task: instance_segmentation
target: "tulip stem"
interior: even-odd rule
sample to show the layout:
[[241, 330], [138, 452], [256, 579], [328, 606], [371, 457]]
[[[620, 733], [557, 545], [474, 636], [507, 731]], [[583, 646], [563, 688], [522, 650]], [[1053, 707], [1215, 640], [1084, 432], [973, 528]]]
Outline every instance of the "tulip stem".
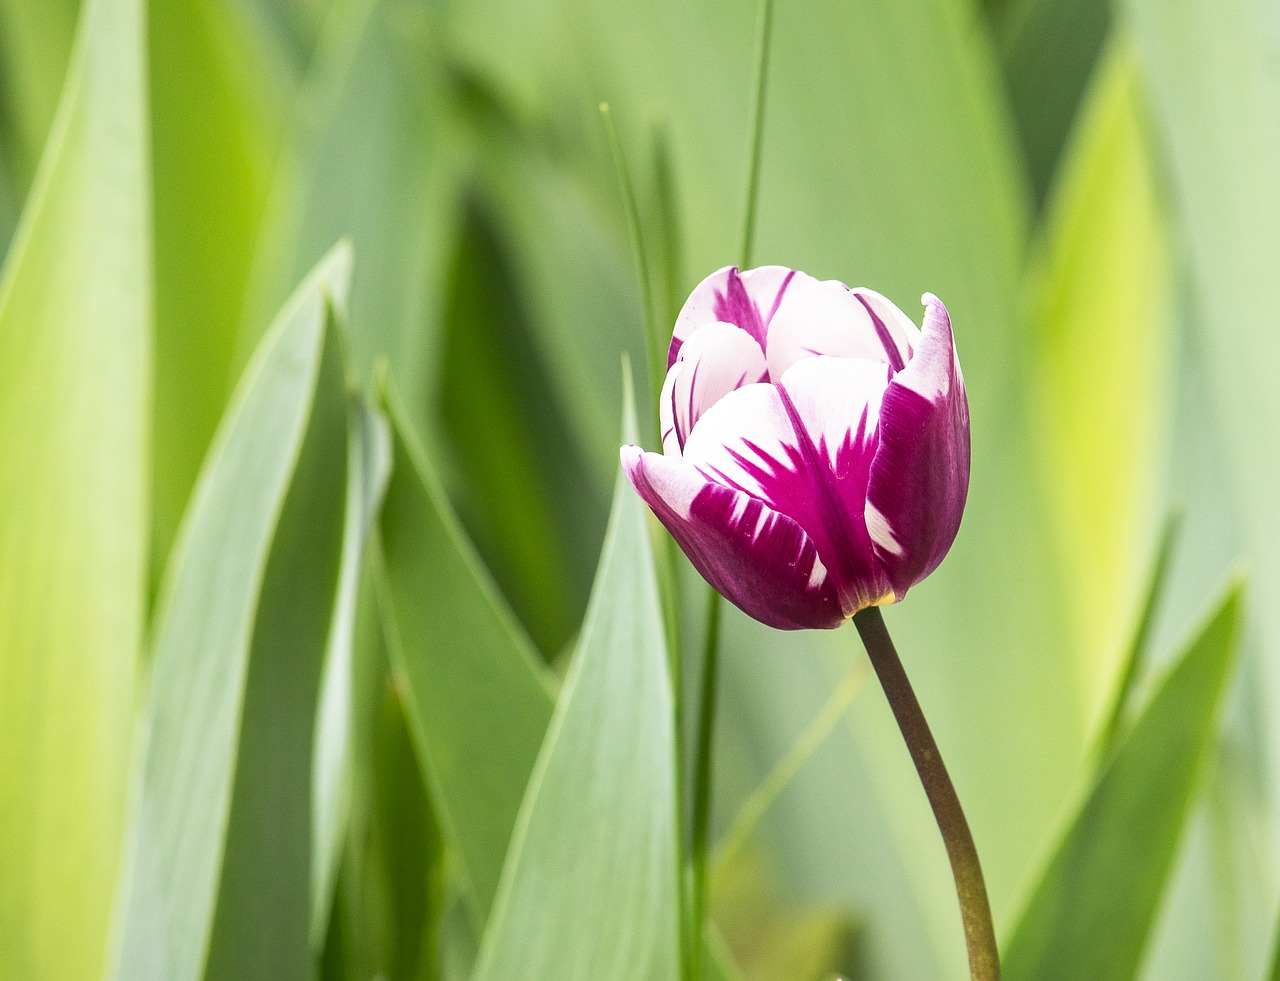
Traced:
[[718, 657], [721, 596], [714, 588], [709, 593], [694, 764], [693, 785], [691, 845], [692, 894], [690, 907], [689, 976], [693, 981], [700, 979], [703, 956], [703, 937], [706, 909], [708, 843], [711, 805], [712, 761], [718, 682]]
[[978, 855], [967, 821], [933, 736], [888, 632], [879, 608], [873, 606], [856, 613], [853, 619], [908, 748], [941, 833], [953, 872], [965, 935], [972, 981], [1000, 981], [1000, 964], [986, 889]]

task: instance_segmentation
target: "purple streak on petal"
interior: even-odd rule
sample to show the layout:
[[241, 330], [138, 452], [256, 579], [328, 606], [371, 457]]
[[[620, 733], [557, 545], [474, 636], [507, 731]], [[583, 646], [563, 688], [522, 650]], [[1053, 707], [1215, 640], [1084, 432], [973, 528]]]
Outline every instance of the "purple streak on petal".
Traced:
[[753, 496], [759, 496], [768, 507], [795, 520], [813, 541], [825, 566], [833, 575], [846, 614], [881, 598], [890, 589], [887, 577], [877, 561], [865, 523], [865, 497], [871, 462], [876, 448], [875, 432], [867, 433], [868, 418], [865, 408], [856, 430], [849, 430], [835, 454], [830, 455], [824, 437], [815, 445], [788, 394], [779, 386], [775, 387], [796, 432], [796, 444], [783, 443], [772, 453], [748, 438], [742, 441], [742, 450], [729, 449], [729, 456], [751, 482], [746, 484], [716, 466], [704, 465], [697, 469], [707, 480]]
[[684, 345], [679, 360], [669, 371], [663, 392], [670, 396], [663, 404], [663, 418], [669, 415], [674, 434], [676, 455], [683, 455], [686, 441], [701, 416], [727, 394], [749, 384], [764, 380], [768, 372], [759, 345], [746, 331], [725, 322], [713, 322], [697, 330]]
[[905, 365], [898, 347], [885, 323], [873, 308], [867, 299], [856, 292], [855, 295], [871, 319], [889, 363], [895, 372], [902, 371]]
[[684, 340], [681, 338], [673, 336], [669, 346], [667, 367], [668, 372], [678, 359], [680, 351], [683, 346]]
[[795, 271], [793, 270], [787, 274], [777, 292], [773, 303], [764, 324], [766, 334], [770, 322], [780, 306], [787, 288], [795, 276]]
[[967, 398], [955, 351], [949, 316], [940, 301], [926, 294], [927, 308], [921, 340], [905, 370], [896, 375], [884, 395], [880, 416], [880, 447], [872, 464], [867, 504], [879, 512], [891, 541], [876, 541], [876, 554], [890, 575], [895, 593], [900, 600], [909, 587], [926, 577], [939, 565], [958, 533], [968, 488], [970, 464], [970, 434]]
[[[833, 456], [822, 435], [816, 445], [789, 392], [779, 383], [777, 390], [795, 431], [805, 474], [809, 475], [808, 515], [793, 515], [814, 539], [823, 560], [836, 576], [846, 611], [855, 610], [881, 598], [887, 591], [887, 579], [876, 557], [865, 519], [865, 504], [871, 466], [878, 444], [878, 432], [868, 430], [868, 410], [864, 408], [856, 427], [848, 429]], [[812, 530], [809, 520], [822, 531]]]
[[737, 267], [730, 269], [724, 293], [716, 290], [714, 312], [717, 320], [733, 324], [750, 334], [763, 349], [765, 341], [766, 325], [762, 320], [759, 310], [749, 294]]
[[823, 629], [841, 626], [845, 617], [831, 577], [824, 570], [813, 542], [794, 520], [769, 508], [765, 503], [743, 492], [705, 481], [692, 468], [674, 460], [627, 446], [622, 449], [623, 468], [629, 480], [708, 582], [748, 615], [776, 629]]
[[[694, 365], [690, 378], [687, 405], [687, 412], [688, 428], [690, 431], [697, 416], [696, 412], [697, 376], [703, 362], [700, 358]], [[688, 430], [678, 433], [681, 449], [683, 449]]]

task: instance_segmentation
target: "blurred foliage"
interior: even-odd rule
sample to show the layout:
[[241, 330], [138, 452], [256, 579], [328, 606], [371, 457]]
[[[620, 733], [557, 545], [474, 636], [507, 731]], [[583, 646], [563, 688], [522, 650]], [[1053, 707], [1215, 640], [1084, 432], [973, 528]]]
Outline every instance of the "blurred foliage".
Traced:
[[[680, 764], [693, 692], [677, 681], [694, 677], [703, 586], [678, 560], [679, 630], [663, 631], [656, 584], [670, 577], [631, 495], [614, 499], [624, 356], [646, 365], [642, 298], [615, 169], [596, 106], [608, 100], [634, 190], [661, 325], [704, 273], [736, 259], [747, 161], [757, 4], [734, 0], [95, 0], [0, 0], [0, 794], [0, 979], [270, 978], [675, 977], [687, 788]], [[1062, 959], [1106, 955], [1117, 978], [1255, 981], [1273, 975], [1280, 882], [1280, 513], [1276, 508], [1280, 330], [1267, 289], [1280, 265], [1280, 20], [1267, 0], [878, 0], [776, 3], [755, 257], [882, 290], [910, 314], [926, 289], [948, 301], [971, 399], [974, 455], [969, 512], [948, 562], [888, 616], [972, 821], [1014, 978], [1062, 978]], [[938, 835], [877, 686], [849, 687], [853, 636], [773, 634], [733, 613], [727, 618], [713, 828], [734, 846], [714, 881], [711, 975], [726, 978], [960, 978], [964, 946]], [[1203, 633], [1200, 617], [1242, 559], [1252, 578]], [[1183, 530], [1153, 573], [1160, 521], [1174, 509]], [[1164, 599], [1133, 643], [1153, 578]], [[640, 384], [639, 432], [650, 432], [651, 392]]]

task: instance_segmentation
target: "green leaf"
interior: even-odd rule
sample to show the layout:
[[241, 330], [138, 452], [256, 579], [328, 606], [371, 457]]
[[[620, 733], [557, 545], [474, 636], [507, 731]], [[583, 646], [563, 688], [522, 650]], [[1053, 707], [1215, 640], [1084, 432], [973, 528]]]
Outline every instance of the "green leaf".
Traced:
[[[352, 360], [359, 377], [365, 377], [379, 358], [391, 361], [413, 423], [423, 428], [437, 375], [441, 286], [453, 231], [458, 162], [455, 145], [441, 137], [438, 42], [425, 5], [415, 0], [355, 0], [330, 5], [331, 16], [297, 100], [306, 110], [295, 113], [296, 127], [285, 142], [270, 192], [261, 252], [248, 309], [274, 311], [280, 298], [338, 237], [350, 238], [361, 260], [350, 303]], [[239, 345], [242, 355], [254, 348], [264, 317], [245, 321]]]
[[536, 654], [462, 534], [430, 464], [410, 434], [406, 413], [390, 392], [387, 407], [393, 426], [394, 466], [381, 512], [380, 526], [385, 566], [384, 618], [393, 667], [403, 673], [408, 689], [406, 704], [414, 738], [446, 841], [457, 852], [460, 873], [475, 922], [482, 926], [489, 913], [521, 799], [551, 715], [550, 682]]
[[63, 91], [80, 7], [78, 0], [50, 0], [40, 3], [30, 3], [23, 0], [4, 0], [0, 5], [0, 75], [4, 80], [4, 96], [0, 110], [0, 156], [4, 157], [20, 195], [25, 194], [34, 175]]
[[265, 125], [263, 86], [245, 83], [253, 72], [224, 0], [166, 0], [150, 4], [148, 23], [154, 183], [156, 362], [155, 366], [154, 519], [152, 551], [157, 569], [162, 568], [198, 471], [236, 380], [234, 352], [265, 199], [267, 171], [277, 137]]
[[[332, 618], [342, 528], [344, 475], [347, 406], [338, 346], [328, 303], [343, 301], [352, 261], [349, 249], [340, 246], [304, 283], [273, 325], [243, 379], [201, 472], [167, 572], [155, 620], [155, 647], [128, 864], [122, 884], [116, 977], [122, 981], [194, 981], [203, 975], [215, 929], [215, 903], [221, 909], [213, 972], [243, 970], [242, 976], [296, 977], [309, 963], [310, 770], [320, 665]], [[283, 959], [273, 964], [254, 959], [254, 952]], [[263, 915], [257, 901], [273, 904]], [[271, 936], [279, 950], [264, 949]]]
[[443, 910], [444, 887], [443, 847], [405, 715], [402, 691], [389, 686], [379, 718], [374, 751], [375, 784], [371, 820], [373, 865], [384, 889], [384, 974], [393, 981], [434, 981], [439, 958], [436, 933]]
[[355, 707], [354, 662], [358, 645], [356, 625], [362, 572], [366, 549], [391, 470], [390, 434], [385, 418], [362, 399], [354, 399], [350, 408], [348, 482], [345, 519], [337, 595], [323, 669], [313, 758], [312, 841], [312, 940], [318, 947], [322, 942], [333, 895], [346, 821], [350, 809], [352, 724]]
[[1172, 289], [1167, 229], [1142, 116], [1141, 101], [1132, 51], [1119, 43], [1103, 58], [1050, 208], [1039, 263], [1030, 280], [1034, 330], [1033, 405], [1043, 435], [1035, 444], [1067, 583], [1088, 583], [1092, 601], [1078, 604], [1072, 622], [1080, 689], [1090, 693], [1091, 715], [1099, 716], [1121, 670], [1131, 611], [1140, 602], [1141, 570], [1158, 514], [1150, 505], [1159, 492], [1168, 441], [1172, 364]]
[[563, 981], [598, 979], [669, 981], [679, 975], [679, 908], [677, 800], [672, 692], [645, 509], [626, 480], [618, 476], [612, 516], [578, 649], [525, 797], [473, 981], [512, 978]]
[[1234, 585], [1188, 648], [1129, 732], [1120, 741], [1036, 887], [1004, 952], [1005, 977], [1010, 981], [1128, 981], [1135, 976], [1160, 904], [1194, 795], [1201, 763], [1216, 731], [1217, 711], [1240, 638], [1241, 586]]
[[1280, 929], [1276, 930], [1276, 938], [1273, 942], [1273, 949], [1269, 968], [1265, 977], [1265, 981], [1280, 981]]
[[101, 975], [120, 848], [139, 654], [146, 623], [151, 256], [141, 0], [89, 0], [57, 114], [0, 286], [0, 568], [0, 836], [0, 977], [89, 979]]
[[[1275, 419], [1280, 418], [1280, 392], [1272, 366], [1280, 362], [1280, 332], [1269, 327], [1275, 316], [1271, 286], [1280, 263], [1280, 113], [1280, 79], [1274, 57], [1280, 32], [1273, 4], [1265, 0], [1228, 0], [1218, 3], [1127, 1], [1124, 6], [1165, 160], [1168, 185], [1187, 259], [1185, 307], [1194, 330], [1188, 347], [1208, 381], [1190, 415], [1217, 421], [1225, 473], [1214, 474], [1215, 504], [1237, 510], [1242, 548], [1253, 569], [1254, 614], [1259, 621], [1258, 718], [1275, 717], [1280, 702], [1280, 516], [1274, 493], [1280, 478], [1280, 458], [1273, 452]], [[1245, 738], [1262, 745], [1268, 771], [1280, 756], [1280, 727], [1254, 725]]]
[[457, 496], [460, 515], [497, 580], [541, 652], [557, 654], [573, 636], [586, 601], [593, 550], [600, 530], [593, 521], [583, 530], [584, 507], [565, 508], [561, 502], [580, 495], [589, 481], [576, 447], [564, 438], [567, 427], [538, 350], [531, 340], [525, 298], [513, 277], [510, 260], [484, 207], [474, 202], [468, 207], [450, 273], [443, 326], [442, 377], [440, 383], [440, 426], [460, 476]]
[[1150, 655], [1151, 636], [1168, 582], [1170, 565], [1180, 526], [1180, 516], [1175, 511], [1166, 518], [1151, 571], [1146, 594], [1133, 635], [1124, 659], [1122, 672], [1102, 727], [1097, 751], [1103, 759], [1110, 755], [1116, 741], [1125, 728], [1135, 686]]
[[1111, 4], [1106, 0], [1017, 0], [998, 12], [995, 27], [1010, 106], [1018, 132], [1032, 188], [1037, 201], [1043, 201], [1049, 193], [1074, 124], [1111, 28]]
[[[271, 542], [270, 554], [259, 593], [241, 705], [234, 782], [205, 978], [307, 981], [310, 976], [314, 865], [319, 838], [313, 843], [319, 797], [313, 779], [319, 702], [328, 647], [350, 648], [352, 564], [359, 561], [359, 546], [348, 539], [363, 536], [365, 504], [358, 495], [344, 500], [348, 484], [362, 478], [348, 472], [347, 413], [339, 338], [330, 311], [306, 434]], [[353, 520], [349, 537], [344, 528], [344, 516]]]

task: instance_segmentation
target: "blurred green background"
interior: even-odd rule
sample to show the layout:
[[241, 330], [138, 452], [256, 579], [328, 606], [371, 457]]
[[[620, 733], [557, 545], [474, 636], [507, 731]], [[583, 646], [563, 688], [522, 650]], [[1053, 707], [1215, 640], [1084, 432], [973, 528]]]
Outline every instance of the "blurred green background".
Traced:
[[[623, 403], [622, 355], [644, 366], [644, 315], [621, 189], [597, 104], [608, 101], [635, 189], [659, 323], [668, 326], [694, 283], [739, 256], [758, 5], [736, 0], [129, 0], [0, 0], [0, 233], [7, 246], [0, 300], [0, 979], [581, 977], [590, 956], [521, 968], [517, 951], [591, 913], [636, 949], [616, 977], [660, 977], [666, 927], [673, 888], [641, 889], [647, 851], [602, 880], [557, 849], [631, 814], [638, 843], [678, 807], [668, 695], [647, 577], [649, 545], [623, 506], [593, 628], [582, 628], [609, 515]], [[1266, 0], [776, 0], [754, 259], [878, 289], [914, 317], [926, 289], [950, 307], [973, 414], [973, 473], [966, 519], [948, 561], [887, 617], [966, 805], [1014, 978], [1264, 979], [1269, 976], [1280, 884], [1280, 507], [1280, 328], [1272, 296], [1280, 270], [1280, 16]], [[963, 942], [944, 853], [896, 730], [852, 632], [775, 634], [728, 610], [713, 827], [733, 845], [714, 878], [719, 972], [751, 979], [962, 978]], [[644, 779], [578, 798], [572, 754], [598, 736], [604, 768]], [[703, 590], [681, 566], [686, 717], [696, 672]], [[1237, 568], [1248, 576], [1240, 638], [1223, 617], [1194, 642]], [[608, 672], [626, 644], [610, 595], [635, 605], [636, 677]], [[659, 718], [650, 758], [606, 755]], [[543, 736], [571, 661], [576, 683], [555, 709], [562, 752]], [[648, 381], [638, 372], [640, 434], [653, 447]], [[1144, 642], [1134, 644], [1154, 580], [1158, 603]], [[520, 862], [506, 847], [523, 799]], [[540, 750], [540, 808], [525, 786]]]

